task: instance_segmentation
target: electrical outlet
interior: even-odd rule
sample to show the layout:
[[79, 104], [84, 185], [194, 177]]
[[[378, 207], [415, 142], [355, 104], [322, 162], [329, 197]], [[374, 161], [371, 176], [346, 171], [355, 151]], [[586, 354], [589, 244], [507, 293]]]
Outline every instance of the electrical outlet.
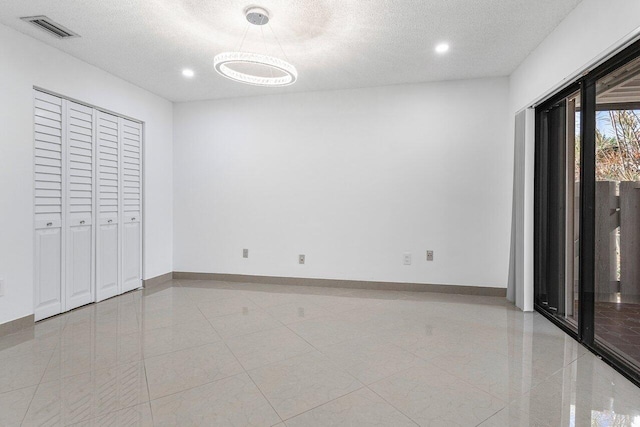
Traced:
[[299, 257], [299, 264], [305, 264], [305, 256], [304, 254], [300, 254]]
[[406, 251], [403, 255], [403, 264], [406, 265], [411, 265], [412, 261], [412, 257], [411, 253], [407, 252]]
[[249, 254], [249, 250], [247, 249], [243, 249], [243, 258], [248, 258]]
[[434, 259], [434, 251], [430, 250], [427, 250], [426, 255], [426, 260], [429, 261], [433, 261]]
[[0, 296], [4, 296], [5, 289], [4, 288], [4, 279], [0, 279]]

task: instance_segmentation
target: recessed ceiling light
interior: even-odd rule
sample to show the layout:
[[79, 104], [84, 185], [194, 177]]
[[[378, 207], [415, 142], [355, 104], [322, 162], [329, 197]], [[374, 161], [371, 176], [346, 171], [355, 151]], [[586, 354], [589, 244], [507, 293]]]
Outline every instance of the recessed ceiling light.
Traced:
[[446, 53], [449, 49], [449, 45], [446, 43], [441, 43], [436, 46], [435, 51], [440, 54]]
[[194, 77], [195, 74], [193, 70], [189, 69], [183, 69], [182, 74], [185, 77], [190, 78]]

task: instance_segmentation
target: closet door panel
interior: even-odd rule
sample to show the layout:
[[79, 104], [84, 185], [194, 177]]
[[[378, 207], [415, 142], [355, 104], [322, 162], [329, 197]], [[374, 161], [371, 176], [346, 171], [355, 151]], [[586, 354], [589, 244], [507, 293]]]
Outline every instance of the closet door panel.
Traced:
[[92, 227], [89, 225], [74, 225], [69, 227], [67, 235], [67, 278], [66, 283], [67, 305], [68, 310], [93, 302], [92, 293], [92, 260], [93, 244]]
[[121, 293], [119, 256], [120, 236], [119, 191], [120, 193], [119, 156], [120, 150], [119, 121], [117, 117], [103, 112], [98, 112], [98, 145], [97, 156], [98, 178], [98, 198], [97, 219], [98, 223], [97, 240], [98, 244], [97, 263], [97, 301], [112, 297]]
[[93, 266], [93, 256], [94, 252], [93, 231], [94, 157], [93, 151], [94, 129], [93, 109], [67, 100], [66, 105], [67, 193], [66, 221], [67, 225], [66, 244], [66, 311], [94, 301]]
[[140, 222], [136, 221], [128, 221], [124, 223], [123, 232], [123, 293], [141, 287], [141, 272], [140, 267], [141, 261], [140, 252], [141, 254], [140, 235], [141, 233]]
[[123, 221], [122, 248], [123, 284], [123, 292], [139, 288], [141, 284], [141, 235], [142, 229], [141, 225], [142, 203], [141, 193], [142, 189], [141, 159], [142, 151], [142, 124], [125, 119], [121, 119], [121, 135], [122, 147], [121, 156], [122, 174], [121, 197]]
[[99, 243], [98, 252], [99, 256], [98, 261], [97, 279], [100, 286], [98, 294], [98, 300], [102, 300], [119, 294], [118, 277], [118, 225], [110, 223], [104, 222], [100, 224], [99, 233]]
[[34, 90], [34, 184], [35, 268], [35, 291], [34, 306], [35, 320], [40, 320], [64, 311], [62, 289], [63, 281], [62, 254], [64, 243], [62, 236], [64, 195], [63, 190], [63, 175], [64, 171], [63, 154], [63, 104], [62, 99]]
[[35, 235], [36, 239], [35, 246], [36, 255], [35, 276], [35, 321], [40, 320], [63, 312], [61, 296], [61, 248], [62, 244], [61, 227], [56, 227], [36, 229]]

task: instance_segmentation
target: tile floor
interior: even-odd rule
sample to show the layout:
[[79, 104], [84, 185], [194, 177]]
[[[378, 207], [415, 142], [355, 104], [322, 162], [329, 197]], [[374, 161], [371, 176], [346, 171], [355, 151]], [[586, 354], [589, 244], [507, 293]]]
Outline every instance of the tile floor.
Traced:
[[640, 368], [640, 304], [633, 303], [595, 302], [595, 331], [596, 339], [604, 345], [609, 347], [620, 354], [632, 363]]
[[531, 426], [640, 426], [640, 390], [536, 313], [522, 314], [501, 298], [420, 293], [245, 284], [204, 281], [174, 281], [152, 289], [137, 291], [38, 323], [30, 329], [0, 338], [0, 426], [37, 425], [121, 426], [182, 425], [227, 426]]

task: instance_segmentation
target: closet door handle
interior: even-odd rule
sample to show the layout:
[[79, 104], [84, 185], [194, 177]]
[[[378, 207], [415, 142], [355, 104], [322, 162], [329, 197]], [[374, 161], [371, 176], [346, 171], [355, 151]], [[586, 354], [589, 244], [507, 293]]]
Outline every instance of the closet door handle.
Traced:
[[111, 223], [114, 221], [111, 219], [110, 219], [106, 222]]
[[85, 224], [85, 220], [81, 220], [80, 222], [80, 226], [81, 225]]
[[45, 225], [48, 227], [52, 226], [54, 224], [51, 222], [49, 222]]
[[134, 221], [137, 219], [134, 217], [132, 217], [131, 220]]

